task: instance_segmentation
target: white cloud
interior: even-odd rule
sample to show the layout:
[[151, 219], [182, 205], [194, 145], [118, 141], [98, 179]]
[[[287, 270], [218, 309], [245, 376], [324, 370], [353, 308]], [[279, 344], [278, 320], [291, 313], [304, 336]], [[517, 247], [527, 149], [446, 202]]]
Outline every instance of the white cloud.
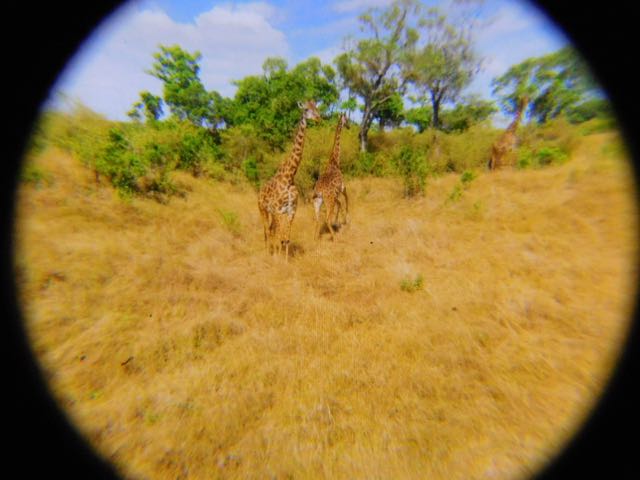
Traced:
[[540, 22], [540, 18], [534, 14], [535, 11], [528, 9], [524, 9], [523, 2], [514, 2], [503, 6], [502, 5], [487, 23], [478, 33], [477, 40], [480, 42], [486, 42], [505, 37], [505, 35], [523, 31], [531, 27]]
[[340, 45], [335, 45], [315, 52], [310, 55], [310, 57], [318, 57], [322, 63], [322, 64], [326, 64], [331, 65], [335, 68], [333, 65], [334, 58], [344, 51]]
[[157, 52], [159, 44], [168, 45], [177, 44], [189, 52], [199, 51], [202, 55], [200, 76], [207, 90], [215, 90], [224, 95], [232, 95], [235, 88], [230, 81], [261, 72], [261, 65], [267, 56], [290, 57], [290, 52], [285, 35], [270, 23], [278, 14], [277, 10], [265, 3], [251, 3], [239, 5], [218, 5], [196, 17], [193, 23], [178, 23], [161, 10], [139, 9], [135, 4], [126, 6], [105, 22], [75, 57], [60, 79], [56, 87], [84, 103], [93, 109], [114, 119], [125, 119], [126, 112], [138, 98], [139, 92], [145, 89], [161, 95], [161, 82], [143, 71], [151, 68], [153, 53]]
[[345, 0], [333, 4], [332, 9], [338, 13], [342, 13], [367, 10], [368, 8], [385, 6], [391, 3], [393, 0]]

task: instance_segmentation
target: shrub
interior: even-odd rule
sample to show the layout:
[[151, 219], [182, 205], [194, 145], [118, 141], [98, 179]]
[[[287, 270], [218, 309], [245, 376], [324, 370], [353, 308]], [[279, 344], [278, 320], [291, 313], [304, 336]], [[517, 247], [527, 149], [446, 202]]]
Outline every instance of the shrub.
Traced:
[[30, 162], [26, 162], [21, 171], [20, 176], [20, 180], [25, 183], [29, 183], [33, 184], [37, 189], [44, 185], [51, 185], [53, 182], [53, 178], [51, 174]]
[[538, 168], [554, 164], [560, 164], [565, 162], [568, 158], [568, 154], [558, 147], [552, 146], [539, 148], [538, 150], [532, 150], [528, 148], [521, 149], [518, 153], [517, 168], [521, 169], [532, 168]]
[[259, 176], [258, 165], [256, 158], [252, 156], [245, 159], [242, 165], [245, 176], [250, 183], [256, 187], [259, 185], [259, 180], [260, 180]]
[[460, 199], [465, 190], [467, 190], [474, 179], [477, 178], [477, 174], [472, 171], [464, 171], [460, 177], [459, 183], [455, 184], [453, 189], [446, 201], [446, 203], [454, 202]]
[[132, 148], [123, 131], [115, 127], [109, 131], [109, 140], [103, 151], [97, 158], [95, 164], [95, 169], [98, 174], [106, 176], [117, 189], [122, 193], [127, 194], [131, 194], [139, 189], [138, 183], [138, 179], [147, 173], [147, 166], [143, 159], [136, 155]]
[[446, 165], [447, 170], [459, 173], [473, 169], [484, 168], [490, 156], [492, 145], [500, 134], [500, 131], [491, 127], [486, 122], [473, 126], [463, 132], [450, 134], [442, 136], [442, 143], [446, 144], [442, 150], [448, 155]]
[[579, 130], [568, 122], [564, 117], [558, 117], [542, 125], [530, 124], [523, 126], [518, 132], [519, 148], [529, 148], [530, 150], [537, 151], [544, 147], [557, 147], [569, 155], [577, 145], [579, 141]]
[[228, 231], [235, 236], [240, 237], [241, 227], [239, 219], [238, 214], [234, 212], [218, 209], [218, 212], [220, 216], [222, 223]]
[[403, 179], [405, 197], [409, 198], [419, 194], [423, 194], [425, 190], [427, 171], [427, 165], [424, 157], [409, 146], [404, 146], [400, 152], [396, 157], [396, 164]]
[[402, 280], [400, 286], [401, 290], [411, 293], [416, 291], [422, 289], [424, 282], [423, 276], [419, 273], [414, 279], [406, 278]]

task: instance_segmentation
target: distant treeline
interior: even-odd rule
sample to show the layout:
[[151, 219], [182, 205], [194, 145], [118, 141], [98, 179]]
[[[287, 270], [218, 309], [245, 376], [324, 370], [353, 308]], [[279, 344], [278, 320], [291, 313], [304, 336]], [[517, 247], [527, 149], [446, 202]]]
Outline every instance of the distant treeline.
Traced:
[[491, 125], [491, 118], [500, 108], [506, 115], [514, 115], [518, 105], [527, 104], [520, 150], [514, 162], [521, 167], [548, 165], [568, 156], [575, 135], [586, 128], [574, 126], [591, 120], [587, 128], [610, 128], [614, 123], [610, 106], [578, 54], [570, 47], [514, 65], [493, 81], [493, 92], [498, 102], [461, 94], [477, 73], [481, 60], [472, 43], [474, 25], [451, 19], [437, 9], [426, 10], [415, 0], [397, 0], [386, 8], [372, 9], [360, 17], [365, 38], [346, 40], [347, 50], [336, 58], [332, 67], [313, 57], [291, 68], [283, 58], [266, 58], [261, 75], [248, 76], [233, 83], [238, 87], [232, 99], [206, 89], [199, 78], [201, 53], [190, 53], [178, 46], [160, 46], [147, 73], [163, 81], [162, 96], [145, 91], [129, 112], [130, 122], [110, 122], [80, 105], [71, 113], [45, 112], [34, 136], [33, 149], [54, 145], [77, 155], [95, 174], [97, 179], [106, 178], [123, 194], [151, 192], [164, 196], [177, 192], [169, 173], [177, 168], [224, 181], [249, 181], [257, 187], [273, 173], [284, 156], [300, 113], [297, 102], [306, 99], [315, 99], [325, 120], [308, 130], [303, 160], [296, 180], [304, 197], [326, 163], [338, 112], [359, 110], [360, 125], [342, 134], [342, 162], [345, 175], [402, 175], [408, 183], [412, 177], [484, 167], [492, 144], [500, 131]]

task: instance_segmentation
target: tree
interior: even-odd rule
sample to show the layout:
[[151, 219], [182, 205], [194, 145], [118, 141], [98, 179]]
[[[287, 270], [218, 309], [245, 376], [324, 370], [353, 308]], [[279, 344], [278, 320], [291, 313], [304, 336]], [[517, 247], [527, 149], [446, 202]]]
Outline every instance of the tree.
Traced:
[[385, 126], [390, 125], [396, 127], [400, 125], [404, 119], [404, 104], [402, 96], [396, 93], [383, 102], [376, 112], [374, 117], [379, 123], [380, 130], [384, 130]]
[[173, 115], [182, 120], [187, 120], [193, 124], [199, 126], [215, 127], [221, 119], [215, 110], [215, 102], [221, 97], [215, 92], [207, 92], [199, 77], [201, 54], [197, 52], [190, 54], [177, 45], [169, 47], [160, 46], [160, 52], [153, 55], [155, 61], [148, 73], [164, 82], [163, 95], [164, 101], [169, 107]]
[[536, 58], [529, 58], [522, 62], [509, 68], [504, 74], [492, 81], [493, 94], [498, 97], [500, 106], [505, 113], [516, 116], [525, 113], [529, 107], [531, 102], [536, 99], [539, 94], [539, 86], [536, 80], [535, 72], [538, 67]]
[[442, 111], [441, 124], [442, 130], [449, 132], [456, 131], [463, 131], [476, 124], [485, 120], [498, 111], [493, 101], [487, 101], [475, 96], [471, 96], [462, 103], [457, 104], [453, 109]]
[[416, 127], [419, 133], [424, 132], [432, 123], [432, 110], [430, 106], [418, 106], [420, 107], [411, 108], [405, 112], [405, 118], [406, 122]]
[[474, 50], [471, 34], [472, 23], [453, 25], [447, 19], [438, 9], [433, 8], [428, 11], [426, 18], [422, 20], [421, 25], [427, 33], [426, 42], [422, 48], [417, 51], [413, 57], [415, 70], [412, 82], [421, 94], [423, 99], [430, 101], [433, 115], [432, 123], [434, 128], [440, 128], [440, 111], [443, 104], [449, 102], [455, 102], [464, 88], [470, 83], [480, 67], [480, 60]]
[[533, 103], [531, 114], [537, 119], [538, 123], [543, 123], [550, 119], [557, 117], [560, 113], [565, 112], [583, 101], [588, 92], [595, 90], [597, 86], [586, 65], [573, 48], [566, 47], [556, 52], [539, 58], [535, 81], [540, 85], [540, 92]]
[[358, 104], [355, 98], [351, 96], [350, 95], [347, 99], [340, 104], [340, 109], [347, 112], [348, 117], [350, 117], [351, 112], [355, 111], [358, 108]]
[[614, 115], [612, 107], [609, 101], [605, 98], [595, 98], [586, 101], [567, 109], [567, 119], [572, 123], [581, 123], [594, 118], [612, 119]]
[[319, 103], [319, 111], [324, 114], [338, 101], [339, 95], [335, 82], [336, 73], [330, 66], [322, 64], [318, 58], [313, 57], [288, 70], [288, 65], [284, 59], [274, 57], [266, 59], [263, 65], [263, 75], [248, 76], [234, 83], [238, 88], [231, 106], [223, 110], [230, 125], [252, 125], [260, 138], [265, 140], [274, 148], [283, 148], [286, 141], [290, 139], [291, 131], [300, 119], [300, 110], [297, 103], [305, 100], [312, 99]]
[[493, 93], [498, 96], [501, 107], [507, 114], [515, 114], [520, 104], [530, 118], [534, 118], [539, 123], [543, 123], [563, 113], [567, 113], [583, 102], [592, 98], [594, 94], [598, 91], [598, 87], [585, 64], [572, 47], [566, 47], [553, 53], [540, 57], [529, 58], [518, 64], [511, 67], [501, 76], [493, 80]]
[[148, 122], [157, 121], [163, 113], [162, 102], [163, 104], [162, 98], [154, 95], [147, 91], [140, 92], [140, 100], [134, 104], [132, 109], [126, 114], [134, 120], [141, 121], [143, 117]]
[[368, 133], [372, 123], [382, 105], [396, 93], [402, 94], [411, 76], [410, 54], [418, 38], [417, 30], [411, 25], [411, 21], [420, 11], [420, 4], [415, 0], [396, 0], [386, 9], [375, 8], [360, 16], [361, 30], [369, 33], [371, 37], [352, 42], [345, 53], [338, 56], [335, 61], [344, 86], [353, 94], [361, 98], [363, 105], [363, 116], [359, 133], [360, 149], [363, 153], [367, 149]]

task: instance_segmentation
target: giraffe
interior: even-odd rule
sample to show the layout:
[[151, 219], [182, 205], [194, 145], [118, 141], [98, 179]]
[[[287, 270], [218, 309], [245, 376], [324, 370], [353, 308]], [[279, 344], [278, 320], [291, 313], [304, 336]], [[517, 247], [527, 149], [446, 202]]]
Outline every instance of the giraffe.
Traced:
[[335, 210], [335, 221], [337, 221], [341, 207], [340, 198], [341, 193], [344, 197], [345, 205], [345, 215], [344, 224], [348, 223], [348, 198], [342, 174], [340, 168], [340, 140], [341, 132], [343, 127], [349, 128], [349, 122], [346, 115], [342, 113], [339, 118], [337, 125], [332, 152], [325, 173], [320, 176], [314, 187], [313, 199], [316, 223], [316, 239], [319, 239], [322, 225], [320, 218], [320, 210], [324, 202], [325, 205], [326, 217], [325, 221], [329, 229], [331, 235], [331, 239], [334, 240], [334, 230], [332, 224], [332, 216]]
[[[258, 205], [263, 224], [265, 245], [267, 251], [280, 253], [285, 246], [285, 255], [288, 260], [289, 252], [289, 242], [291, 225], [297, 209], [298, 191], [293, 181], [302, 157], [307, 120], [321, 120], [314, 100], [298, 104], [302, 111], [301, 119], [298, 125], [292, 152], [279, 167], [275, 175], [260, 190], [259, 194]], [[276, 242], [279, 242], [276, 249]]]
[[524, 112], [528, 105], [528, 98], [522, 96], [518, 101], [514, 119], [499, 139], [493, 144], [490, 158], [487, 165], [490, 170], [494, 170], [503, 166], [506, 157], [514, 148], [516, 144], [516, 131], [522, 118]]

